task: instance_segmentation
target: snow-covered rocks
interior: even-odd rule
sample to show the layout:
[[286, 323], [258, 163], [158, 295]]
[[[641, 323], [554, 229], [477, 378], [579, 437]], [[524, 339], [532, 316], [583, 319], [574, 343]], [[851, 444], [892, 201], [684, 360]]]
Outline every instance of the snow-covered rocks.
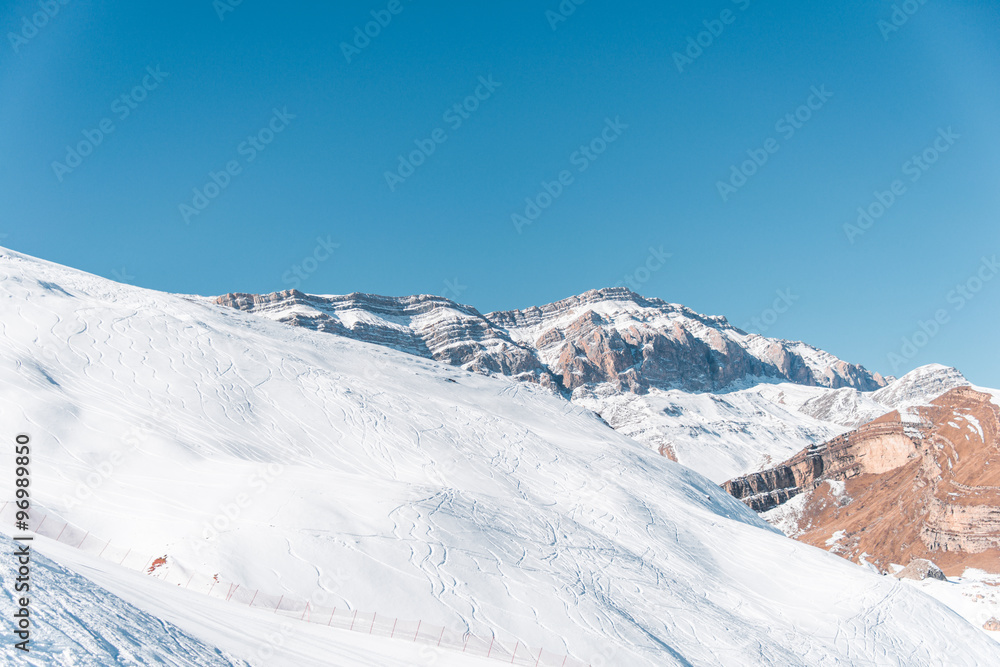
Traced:
[[894, 575], [898, 579], [911, 579], [921, 581], [928, 578], [932, 578], [942, 581], [947, 581], [946, 576], [940, 568], [930, 560], [917, 558], [912, 560], [906, 567]]

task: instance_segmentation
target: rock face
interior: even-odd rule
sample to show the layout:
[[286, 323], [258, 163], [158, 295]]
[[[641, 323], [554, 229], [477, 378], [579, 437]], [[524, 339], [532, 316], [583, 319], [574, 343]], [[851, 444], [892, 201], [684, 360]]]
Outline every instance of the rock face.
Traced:
[[715, 391], [750, 378], [774, 378], [806, 385], [874, 390], [887, 384], [882, 377], [805, 344], [761, 337], [732, 327], [723, 317], [701, 315], [683, 306], [640, 296], [624, 288], [608, 288], [589, 292], [543, 306], [520, 310], [490, 313], [486, 318], [506, 331], [516, 341], [538, 350], [540, 357], [568, 390], [605, 384], [640, 395], [652, 388], [691, 391]]
[[825, 547], [852, 560], [864, 559], [885, 571], [890, 563], [902, 563], [917, 558], [931, 558], [947, 572], [959, 573], [966, 567], [975, 567], [1000, 573], [1000, 412], [990, 395], [967, 386], [951, 389], [927, 406], [898, 410], [816, 447], [807, 448], [772, 469], [730, 480], [723, 485], [726, 490], [758, 511], [770, 510], [798, 495], [795, 537], [812, 545]]
[[895, 575], [898, 578], [903, 579], [922, 580], [931, 578], [943, 581], [947, 581], [946, 577], [941, 569], [931, 561], [926, 559], [914, 559], [908, 565]]
[[983, 629], [996, 632], [1000, 632], [1000, 620], [995, 617], [992, 617], [983, 624]]
[[396, 298], [362, 294], [339, 296], [313, 296], [293, 290], [266, 295], [228, 294], [217, 298], [219, 304], [266, 316], [286, 323], [384, 345], [482, 373], [501, 373], [568, 392], [604, 386], [615, 392], [642, 394], [653, 388], [712, 392], [749, 379], [769, 378], [806, 385], [872, 391], [887, 384], [884, 378], [808, 345], [747, 334], [729, 325], [725, 318], [701, 315], [683, 306], [642, 297], [624, 288], [607, 288], [538, 307], [485, 314], [443, 298], [425, 295]]
[[356, 293], [343, 296], [316, 296], [290, 290], [266, 295], [229, 294], [216, 298], [218, 304], [261, 315], [291, 325], [334, 334], [385, 346], [485, 374], [498, 373], [556, 388], [558, 383], [540, 361], [536, 351], [513, 341], [505, 331], [496, 327], [474, 308], [457, 304], [445, 298], [425, 295], [395, 298]]
[[740, 499], [755, 511], [762, 512], [772, 509], [805, 490], [817, 487], [821, 481], [831, 480], [839, 481], [865, 474], [878, 474], [902, 465], [915, 453], [916, 448], [900, 423], [876, 421], [817, 446], [805, 449], [779, 466], [728, 481], [722, 486], [732, 495]]

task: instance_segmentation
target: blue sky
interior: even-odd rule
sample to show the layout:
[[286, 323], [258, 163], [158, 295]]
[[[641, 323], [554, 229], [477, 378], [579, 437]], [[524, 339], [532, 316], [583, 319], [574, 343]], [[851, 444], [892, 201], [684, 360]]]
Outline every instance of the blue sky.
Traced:
[[286, 4], [230, 0], [158, 3], [4, 2], [0, 23], [0, 244], [53, 261], [158, 290], [206, 294], [298, 289], [315, 293], [443, 294], [486, 311], [538, 304], [618, 283], [778, 337], [801, 339], [880, 372], [897, 374], [930, 361], [958, 366], [973, 382], [1000, 387], [1000, 362], [995, 351], [1000, 284], [990, 259], [1000, 251], [1000, 127], [1000, 9], [995, 2], [838, 2], [564, 2], [510, 3], [357, 2]]

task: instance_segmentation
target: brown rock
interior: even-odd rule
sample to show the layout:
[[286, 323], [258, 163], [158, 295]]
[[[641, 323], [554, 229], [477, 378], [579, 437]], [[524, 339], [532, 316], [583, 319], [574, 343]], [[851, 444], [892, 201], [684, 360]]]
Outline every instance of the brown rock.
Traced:
[[949, 390], [925, 407], [915, 409], [919, 422], [903, 422], [896, 411], [821, 445], [803, 450], [775, 468], [730, 480], [722, 487], [757, 511], [769, 509], [797, 495], [807, 494], [795, 538], [824, 549], [831, 534], [844, 530], [835, 552], [855, 562], [861, 556], [884, 572], [890, 564], [926, 558], [940, 565], [945, 573], [958, 575], [968, 566], [1000, 573], [1000, 412], [989, 395], [965, 386]]
[[948, 581], [941, 569], [931, 561], [926, 559], [914, 559], [902, 570], [895, 575], [897, 578], [904, 579], [923, 580], [927, 578], [932, 578], [944, 581]]

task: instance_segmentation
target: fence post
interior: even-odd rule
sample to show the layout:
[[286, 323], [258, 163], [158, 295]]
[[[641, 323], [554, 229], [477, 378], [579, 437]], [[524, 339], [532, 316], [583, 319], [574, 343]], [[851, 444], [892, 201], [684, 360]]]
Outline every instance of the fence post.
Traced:
[[283, 599], [283, 593], [279, 598], [279, 600], [277, 604], [276, 605], [274, 613], [276, 614], [279, 607]]
[[513, 653], [512, 658], [510, 662], [513, 664], [516, 657], [516, 654], [519, 647], [519, 639], [516, 644], [515, 649]]
[[443, 638], [443, 635], [445, 631], [446, 627], [442, 627], [442, 629], [441, 633], [439, 637], [439, 642], [438, 640], [437, 646], [440, 647], [441, 642]]
[[[36, 527], [33, 532], [37, 533], [39, 529], [44, 522], [47, 517], [47, 515], [43, 515], [43, 517], [39, 523]], [[6, 502], [5, 505], [6, 507]]]
[[58, 535], [55, 541], [59, 542], [62, 534], [65, 530], [68, 525], [68, 523], [64, 525], [62, 529]]
[[130, 547], [127, 551], [126, 555], [123, 557], [119, 564], [120, 565], [121, 565], [125, 562], [124, 561], [128, 556], [130, 553], [131, 549]]
[[[227, 601], [231, 600], [232, 596], [233, 596], [240, 586], [240, 584], [237, 584], [235, 588], [231, 588], [231, 589], [226, 599]], [[229, 585], [232, 586], [232, 584]]]
[[102, 557], [101, 556], [110, 544], [110, 540], [108, 540], [105, 546], [101, 551], [98, 556], [98, 557]]
[[374, 623], [376, 619], [377, 615], [377, 613], [373, 611], [373, 618], [371, 623], [370, 628], [369, 634], [372, 634]]
[[538, 667], [542, 653], [543, 649], [541, 648], [540, 648], [538, 656], [536, 660], [535, 667]]
[[84, 537], [81, 541], [77, 546], [76, 548], [78, 549], [82, 547], [82, 545], [85, 541], [89, 535], [89, 531], [87, 531]]
[[252, 607], [253, 601], [255, 601], [255, 599], [258, 593], [259, 593], [259, 588], [254, 594], [249, 604], [248, 603], [248, 607]]
[[422, 619], [421, 621], [418, 621], [418, 626], [414, 636], [413, 642], [415, 642], [419, 634], [419, 630], [422, 623]]
[[353, 630], [353, 628], [355, 623], [358, 610], [355, 610], [355, 611], [352, 618], [352, 622], [350, 627], [349, 630]]
[[306, 606], [301, 617], [300, 616], [300, 620], [304, 620], [305, 616], [309, 609], [309, 603], [307, 599]]
[[491, 636], [491, 641], [487, 656], [487, 658], [489, 658], [491, 654], [493, 645], [495, 640], [495, 634], [492, 638]]
[[392, 639], [394, 635], [395, 628], [398, 622], [398, 618], [397, 617], [394, 621], [393, 627], [390, 635], [390, 639]]
[[328, 622], [328, 626], [330, 626], [332, 624], [332, 620], [334, 616], [336, 609], [336, 607], [334, 607], [332, 612], [331, 613], [330, 618]]

